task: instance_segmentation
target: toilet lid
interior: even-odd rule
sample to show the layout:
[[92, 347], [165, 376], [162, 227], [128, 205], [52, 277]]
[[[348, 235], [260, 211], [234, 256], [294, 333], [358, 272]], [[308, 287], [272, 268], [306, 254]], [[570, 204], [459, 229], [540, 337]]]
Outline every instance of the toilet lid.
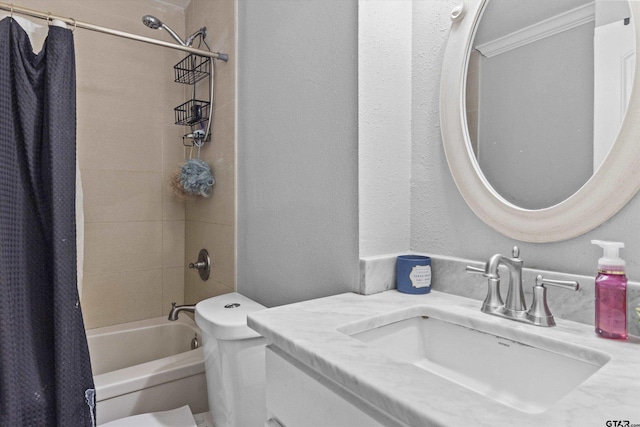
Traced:
[[197, 427], [193, 416], [188, 405], [173, 410], [136, 415], [112, 421], [101, 425], [100, 427]]
[[247, 326], [247, 314], [260, 310], [267, 308], [266, 307], [236, 292], [232, 292], [201, 301], [196, 306], [195, 316], [196, 322], [201, 329], [219, 340], [237, 340], [261, 337], [261, 335]]

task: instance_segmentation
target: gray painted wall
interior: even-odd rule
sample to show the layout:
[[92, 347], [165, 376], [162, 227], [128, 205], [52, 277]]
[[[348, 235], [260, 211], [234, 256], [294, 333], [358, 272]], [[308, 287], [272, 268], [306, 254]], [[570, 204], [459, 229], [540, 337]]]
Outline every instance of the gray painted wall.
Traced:
[[[358, 274], [357, 41], [357, 4], [355, 0], [255, 1], [239, 0], [238, 90], [238, 174], [237, 287], [240, 292], [269, 306], [357, 289]], [[410, 250], [482, 260], [497, 252], [509, 253], [512, 245], [519, 244], [526, 267], [594, 275], [600, 249], [590, 244], [591, 239], [621, 240], [628, 246], [621, 253], [627, 261], [630, 280], [640, 278], [640, 229], [637, 225], [640, 209], [640, 197], [636, 197], [619, 213], [597, 229], [577, 238], [562, 242], [543, 244], [522, 243], [506, 238], [477, 219], [461, 197], [451, 177], [443, 150], [439, 122], [439, 96], [441, 67], [450, 24], [450, 11], [460, 0], [413, 0], [412, 50], [411, 163]]]
[[440, 76], [443, 56], [450, 26], [449, 13], [458, 1], [425, 0], [414, 2], [413, 13], [413, 127], [411, 245], [412, 250], [483, 260], [497, 252], [509, 254], [512, 245], [519, 244], [526, 267], [562, 271], [579, 274], [595, 275], [597, 258], [601, 256], [601, 250], [590, 244], [590, 239], [600, 239], [622, 241], [627, 245], [620, 253], [627, 262], [628, 277], [633, 280], [640, 278], [640, 228], [637, 221], [640, 216], [640, 197], [636, 197], [614, 217], [601, 226], [582, 236], [563, 242], [540, 244], [518, 242], [503, 236], [480, 221], [467, 206], [458, 191], [448, 170], [440, 133], [438, 108]]
[[628, 4], [626, 0], [596, 0], [595, 4], [596, 6], [596, 26], [601, 26], [623, 19], [630, 17], [631, 15]]
[[237, 290], [260, 303], [271, 306], [356, 290], [359, 278], [358, 229], [357, 36], [357, 0], [316, 0], [294, 1], [273, 0], [247, 1], [239, 0], [238, 5], [238, 86], [237, 141], [238, 153]]
[[[478, 121], [479, 144], [478, 161], [487, 180], [500, 195], [517, 206], [528, 209], [539, 209], [549, 207], [561, 202], [576, 192], [591, 177], [593, 168], [594, 23], [585, 24], [489, 58], [481, 55], [480, 70]], [[568, 167], [573, 173], [567, 174]]]

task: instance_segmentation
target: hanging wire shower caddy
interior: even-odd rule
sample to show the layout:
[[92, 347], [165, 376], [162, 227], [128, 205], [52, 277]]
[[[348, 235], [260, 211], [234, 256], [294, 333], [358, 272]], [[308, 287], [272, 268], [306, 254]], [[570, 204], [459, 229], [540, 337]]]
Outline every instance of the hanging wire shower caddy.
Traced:
[[[210, 58], [194, 54], [190, 54], [174, 66], [175, 82], [192, 86], [192, 95], [190, 99], [178, 106], [174, 108], [175, 118], [175, 124], [190, 127], [190, 132], [183, 136], [183, 145], [188, 146], [200, 146], [205, 142], [210, 140], [210, 131], [212, 122], [213, 82], [212, 62]], [[197, 83], [208, 77], [209, 100], [198, 99], [196, 89]]]
[[175, 76], [175, 82], [192, 85], [196, 83], [204, 78], [209, 76], [210, 72], [210, 58], [201, 56], [200, 55], [190, 54], [174, 66]]
[[[187, 159], [187, 152], [185, 148], [185, 163], [170, 179], [171, 187], [177, 196], [183, 198], [189, 198], [197, 196], [207, 197], [211, 195], [212, 187], [215, 182], [210, 166], [200, 158], [200, 151], [205, 142], [210, 140], [210, 132], [213, 118], [214, 74], [213, 64], [210, 58], [199, 55], [190, 54], [174, 66], [175, 82], [191, 86], [191, 98], [174, 108], [175, 118], [175, 124], [189, 127], [191, 131], [183, 136], [183, 145], [190, 148]], [[208, 81], [208, 100], [199, 99], [197, 95], [197, 89], [205, 85], [197, 83], [205, 79]], [[197, 157], [193, 157], [193, 148], [197, 147]]]

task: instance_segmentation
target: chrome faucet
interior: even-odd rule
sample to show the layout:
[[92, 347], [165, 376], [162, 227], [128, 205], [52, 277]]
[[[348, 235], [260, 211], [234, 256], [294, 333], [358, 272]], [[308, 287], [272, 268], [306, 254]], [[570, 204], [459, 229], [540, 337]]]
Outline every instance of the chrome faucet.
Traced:
[[[484, 269], [470, 266], [465, 267], [467, 272], [475, 274], [480, 274], [488, 280], [488, 292], [481, 309], [485, 313], [540, 326], [554, 326], [555, 322], [547, 304], [545, 284], [575, 291], [579, 289], [579, 282], [544, 279], [542, 275], [538, 275], [533, 291], [533, 299], [531, 308], [527, 311], [522, 282], [522, 273], [523, 261], [519, 257], [519, 248], [514, 245], [511, 259], [499, 254], [492, 255], [486, 263]], [[509, 285], [505, 304], [500, 293], [500, 281], [499, 268], [500, 264], [506, 266], [509, 271]]]
[[195, 312], [195, 305], [185, 305], [177, 306], [175, 302], [172, 302], [172, 307], [168, 316], [168, 320], [170, 321], [174, 321], [178, 320], [178, 316], [181, 311]]
[[509, 271], [509, 284], [506, 301], [504, 305], [504, 311], [507, 316], [516, 316], [520, 313], [526, 310], [526, 303], [523, 290], [522, 281], [522, 273], [523, 261], [519, 257], [519, 250], [517, 246], [513, 246], [512, 253], [513, 258], [508, 258], [498, 254], [492, 256], [487, 263], [486, 270], [491, 274], [499, 278], [499, 264], [505, 265]]

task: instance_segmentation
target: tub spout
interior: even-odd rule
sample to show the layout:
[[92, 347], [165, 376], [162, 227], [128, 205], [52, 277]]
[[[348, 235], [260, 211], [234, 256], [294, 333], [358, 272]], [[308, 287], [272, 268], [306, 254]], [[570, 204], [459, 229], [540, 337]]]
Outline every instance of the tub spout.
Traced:
[[185, 305], [177, 306], [175, 302], [174, 303], [173, 301], [171, 310], [168, 316], [168, 320], [171, 321], [176, 321], [178, 318], [179, 313], [182, 311], [195, 312], [195, 305]]

